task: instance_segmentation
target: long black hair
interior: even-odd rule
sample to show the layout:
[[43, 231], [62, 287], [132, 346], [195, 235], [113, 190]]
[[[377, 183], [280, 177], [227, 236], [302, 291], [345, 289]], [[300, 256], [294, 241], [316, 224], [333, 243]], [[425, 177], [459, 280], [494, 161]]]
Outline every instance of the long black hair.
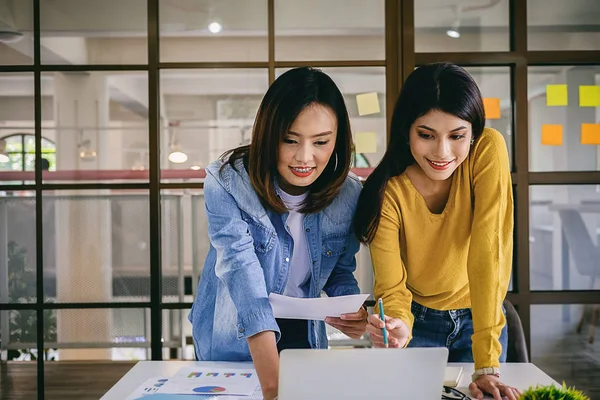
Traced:
[[315, 182], [311, 184], [307, 200], [300, 211], [304, 213], [316, 213], [328, 206], [339, 193], [349, 172], [353, 147], [352, 136], [348, 113], [342, 93], [330, 77], [318, 69], [307, 67], [300, 67], [289, 70], [277, 78], [269, 88], [261, 102], [253, 128], [251, 144], [228, 151], [221, 158], [228, 159], [228, 163], [235, 168], [235, 161], [242, 158], [253, 187], [265, 207], [280, 213], [287, 212], [286, 208], [276, 193], [272, 177], [277, 176], [278, 152], [279, 146], [293, 123], [302, 111], [313, 105], [321, 105], [332, 111], [337, 118], [337, 133], [334, 151], [325, 169]]
[[358, 201], [357, 211], [354, 218], [354, 228], [357, 235], [363, 243], [371, 243], [378, 228], [386, 184], [390, 178], [400, 175], [415, 161], [410, 150], [409, 137], [410, 130], [415, 120], [433, 110], [438, 110], [455, 116], [472, 124], [472, 133], [475, 140], [481, 135], [485, 126], [485, 117], [481, 93], [475, 81], [462, 67], [449, 63], [434, 63], [417, 68], [406, 79], [394, 109], [390, 130], [390, 139], [387, 150], [381, 161], [366, 181]]

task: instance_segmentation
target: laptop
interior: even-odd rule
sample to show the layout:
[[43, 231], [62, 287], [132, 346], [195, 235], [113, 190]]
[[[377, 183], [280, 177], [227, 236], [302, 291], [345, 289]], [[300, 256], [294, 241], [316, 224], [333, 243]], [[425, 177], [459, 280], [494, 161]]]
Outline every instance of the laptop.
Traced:
[[367, 399], [439, 400], [442, 392], [449, 350], [444, 348], [367, 349], [287, 349], [280, 352], [279, 390], [278, 400], [300, 400]]

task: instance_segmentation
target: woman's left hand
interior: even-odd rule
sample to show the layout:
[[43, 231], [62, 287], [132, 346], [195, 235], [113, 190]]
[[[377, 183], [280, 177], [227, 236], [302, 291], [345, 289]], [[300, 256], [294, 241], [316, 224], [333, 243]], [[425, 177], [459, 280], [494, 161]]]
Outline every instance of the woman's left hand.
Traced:
[[335, 317], [326, 317], [325, 322], [331, 326], [339, 330], [346, 335], [353, 339], [358, 339], [365, 333], [367, 322], [368, 312], [362, 308], [357, 313], [352, 313], [342, 314], [339, 318]]
[[512, 400], [518, 400], [522, 393], [517, 389], [503, 384], [497, 376], [493, 375], [482, 375], [470, 384], [469, 388], [471, 392], [471, 395], [477, 399], [483, 399], [484, 393], [486, 393], [493, 396], [494, 400], [501, 400], [505, 399]]

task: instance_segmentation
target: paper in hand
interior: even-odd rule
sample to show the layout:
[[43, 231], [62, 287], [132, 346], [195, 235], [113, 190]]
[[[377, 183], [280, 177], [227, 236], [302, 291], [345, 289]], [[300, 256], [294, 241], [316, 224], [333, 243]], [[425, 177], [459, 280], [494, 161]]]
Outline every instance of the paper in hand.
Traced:
[[364, 302], [370, 294], [361, 294], [333, 297], [311, 298], [297, 298], [271, 293], [269, 299], [275, 317], [280, 318], [310, 320], [323, 320], [327, 317], [338, 317], [342, 314], [358, 312]]

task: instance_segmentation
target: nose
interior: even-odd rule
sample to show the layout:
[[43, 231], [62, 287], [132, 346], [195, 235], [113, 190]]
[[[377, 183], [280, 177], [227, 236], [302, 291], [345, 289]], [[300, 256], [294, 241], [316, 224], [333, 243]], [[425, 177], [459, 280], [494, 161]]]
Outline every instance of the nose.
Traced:
[[295, 161], [302, 164], [307, 164], [311, 162], [313, 157], [312, 147], [310, 143], [309, 143], [299, 146], [294, 156]]
[[436, 144], [435, 149], [433, 155], [440, 160], [444, 160], [450, 153], [450, 144], [447, 140], [443, 139], [440, 139]]

